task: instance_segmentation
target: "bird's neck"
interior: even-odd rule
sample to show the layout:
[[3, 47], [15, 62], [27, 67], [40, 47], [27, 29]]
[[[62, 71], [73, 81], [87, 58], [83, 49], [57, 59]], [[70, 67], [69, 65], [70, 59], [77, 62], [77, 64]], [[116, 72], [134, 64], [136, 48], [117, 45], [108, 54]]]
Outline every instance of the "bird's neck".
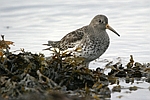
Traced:
[[107, 30], [96, 27], [93, 27], [89, 25], [89, 29], [88, 27], [89, 31], [88, 29], [90, 35], [92, 35], [96, 37], [99, 36], [104, 35], [102, 34], [107, 32], [105, 31]]

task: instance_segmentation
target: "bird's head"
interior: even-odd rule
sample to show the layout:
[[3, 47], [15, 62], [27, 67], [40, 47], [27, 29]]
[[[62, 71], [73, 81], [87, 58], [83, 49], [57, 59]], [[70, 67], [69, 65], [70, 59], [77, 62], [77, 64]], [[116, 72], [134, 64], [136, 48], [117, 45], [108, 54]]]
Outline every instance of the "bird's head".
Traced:
[[121, 36], [110, 26], [109, 26], [108, 22], [108, 18], [104, 15], [98, 15], [94, 17], [91, 22], [90, 25], [91, 26], [98, 29], [102, 30], [109, 29], [110, 30], [119, 36]]

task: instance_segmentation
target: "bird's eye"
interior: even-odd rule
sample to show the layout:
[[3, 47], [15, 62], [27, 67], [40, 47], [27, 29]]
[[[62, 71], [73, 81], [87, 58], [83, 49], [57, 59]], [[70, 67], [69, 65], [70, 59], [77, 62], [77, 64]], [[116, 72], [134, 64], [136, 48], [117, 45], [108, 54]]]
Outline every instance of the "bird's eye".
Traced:
[[105, 22], [101, 20], [99, 20], [99, 23], [105, 24]]
[[103, 21], [99, 20], [100, 23], [103, 23], [101, 22]]

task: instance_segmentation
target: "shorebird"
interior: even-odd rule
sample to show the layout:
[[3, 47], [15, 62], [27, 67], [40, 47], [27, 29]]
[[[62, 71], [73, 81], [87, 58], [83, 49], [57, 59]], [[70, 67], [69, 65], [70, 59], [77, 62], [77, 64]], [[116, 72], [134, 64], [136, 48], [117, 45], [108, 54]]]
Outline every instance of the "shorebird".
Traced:
[[[71, 32], [66, 35], [59, 41], [48, 41], [48, 43], [47, 45], [52, 47], [55, 48], [59, 48], [61, 52], [62, 51], [66, 51], [72, 49], [77, 56], [82, 57], [85, 59], [85, 64], [88, 68], [90, 62], [100, 57], [107, 49], [110, 43], [110, 40], [108, 35], [106, 31], [106, 29], [108, 29], [110, 30], [119, 36], [121, 36], [110, 26], [109, 26], [108, 22], [108, 18], [104, 15], [96, 15], [92, 20], [89, 25], [83, 27]], [[78, 51], [79, 47], [81, 49], [80, 52]]]

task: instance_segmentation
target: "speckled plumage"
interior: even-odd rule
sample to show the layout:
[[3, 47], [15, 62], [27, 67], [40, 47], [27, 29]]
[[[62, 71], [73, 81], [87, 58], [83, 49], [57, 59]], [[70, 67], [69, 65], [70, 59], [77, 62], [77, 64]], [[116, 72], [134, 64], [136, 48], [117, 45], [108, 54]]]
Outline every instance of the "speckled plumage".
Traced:
[[119, 37], [119, 34], [112, 28], [108, 25], [108, 20], [106, 16], [102, 15], [96, 15], [92, 20], [90, 24], [81, 28], [69, 33], [65, 36], [59, 41], [48, 41], [48, 45], [53, 47], [54, 48], [58, 48], [62, 51], [64, 51], [68, 49], [73, 48], [74, 50], [78, 48], [82, 48], [81, 52], [78, 52], [74, 51], [77, 56], [84, 57], [85, 59], [85, 63], [87, 67], [90, 62], [100, 57], [107, 49], [109, 45], [109, 37], [106, 31], [106, 29], [108, 29], [112, 31], [118, 35]]

